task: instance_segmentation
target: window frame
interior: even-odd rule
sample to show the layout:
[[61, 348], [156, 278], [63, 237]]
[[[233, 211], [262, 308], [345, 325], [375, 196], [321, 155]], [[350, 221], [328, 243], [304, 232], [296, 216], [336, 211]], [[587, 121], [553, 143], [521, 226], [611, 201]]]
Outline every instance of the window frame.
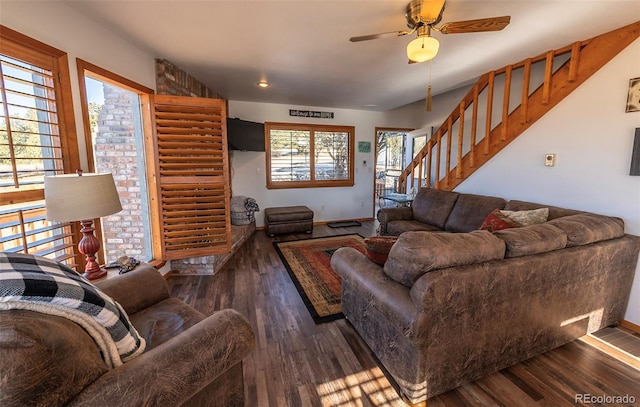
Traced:
[[[141, 102], [150, 95], [155, 94], [154, 90], [126, 78], [115, 73], [100, 67], [80, 58], [76, 58], [76, 64], [81, 102], [81, 107], [88, 168], [90, 172], [95, 172], [95, 164], [89, 112], [88, 107], [87, 93], [85, 80], [85, 76], [125, 89], [138, 95]], [[151, 137], [151, 129], [149, 128], [148, 121], [142, 116], [142, 122], [143, 139], [145, 140]], [[102, 224], [101, 219], [94, 219], [95, 235], [100, 238], [102, 235]], [[160, 256], [156, 245], [151, 244], [152, 254], [152, 259], [147, 262], [154, 263]], [[98, 258], [100, 263], [106, 263], [104, 252], [104, 242], [98, 253]], [[154, 219], [155, 213], [158, 209], [149, 201], [149, 206], [150, 218]], [[138, 175], [146, 177], [148, 182], [154, 175], [151, 169], [147, 168], [145, 173]], [[151, 241], [157, 240], [158, 236], [152, 232]], [[145, 115], [145, 109], [141, 109], [141, 115]]]
[[[266, 183], [268, 189], [310, 188], [331, 187], [349, 187], [354, 185], [355, 176], [354, 172], [355, 164], [355, 126], [316, 124], [271, 122], [265, 122], [265, 135]], [[278, 181], [272, 180], [271, 173], [271, 130], [309, 131], [310, 135], [309, 162], [310, 172], [308, 181]], [[335, 132], [346, 133], [349, 135], [348, 148], [348, 163], [349, 177], [345, 179], [327, 180], [315, 180], [315, 162], [314, 158], [315, 144], [315, 132]]]
[[[0, 24], [0, 43], [3, 54], [14, 59], [22, 60], [28, 63], [51, 71], [54, 79], [55, 101], [57, 108], [58, 127], [60, 135], [60, 142], [62, 166], [61, 170], [66, 173], [71, 173], [81, 167], [72, 99], [70, 73], [67, 53], [11, 29]], [[44, 185], [40, 188], [0, 193], [0, 209], [12, 205], [19, 205], [24, 204], [25, 208], [17, 210], [22, 223], [23, 211], [30, 211], [29, 204], [44, 200]], [[65, 229], [64, 236], [71, 237], [74, 243], [81, 240], [80, 225], [76, 222], [71, 223], [57, 223], [58, 228]], [[67, 255], [57, 260], [66, 262], [71, 267], [78, 266], [84, 269], [85, 259], [76, 249], [75, 243], [71, 249], [73, 256]], [[28, 253], [30, 245], [24, 246], [24, 252]], [[52, 229], [57, 227], [52, 225], [44, 229]], [[23, 231], [23, 239], [26, 238]]]

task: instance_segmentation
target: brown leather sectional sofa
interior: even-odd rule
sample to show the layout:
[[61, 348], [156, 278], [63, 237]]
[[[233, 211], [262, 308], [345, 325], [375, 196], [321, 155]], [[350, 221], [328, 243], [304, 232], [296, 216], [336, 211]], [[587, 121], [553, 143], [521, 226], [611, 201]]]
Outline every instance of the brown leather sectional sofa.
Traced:
[[131, 272], [96, 283], [101, 290], [122, 305], [136, 329], [147, 342], [144, 353], [115, 368], [109, 369], [102, 358], [100, 350], [90, 335], [79, 325], [63, 317], [19, 309], [0, 312], [0, 405], [5, 407], [14, 406], [172, 406], [244, 406], [244, 392], [242, 360], [253, 350], [255, 343], [254, 333], [248, 322], [237, 311], [230, 309], [219, 311], [208, 317], [178, 299], [170, 297], [167, 284], [161, 274], [147, 265], [141, 265]]
[[[625, 234], [622, 219], [520, 201], [505, 201], [500, 198], [421, 189], [411, 208], [384, 209], [378, 215], [383, 233], [400, 235], [383, 267], [379, 266], [354, 249], [341, 247], [333, 256], [331, 262], [334, 269], [342, 278], [342, 311], [397, 383], [408, 400], [416, 403], [562, 345], [586, 334], [616, 323], [624, 317], [640, 249], [640, 237]], [[499, 207], [516, 211], [549, 207], [549, 219], [546, 223], [492, 232], [477, 229], [490, 212]]]

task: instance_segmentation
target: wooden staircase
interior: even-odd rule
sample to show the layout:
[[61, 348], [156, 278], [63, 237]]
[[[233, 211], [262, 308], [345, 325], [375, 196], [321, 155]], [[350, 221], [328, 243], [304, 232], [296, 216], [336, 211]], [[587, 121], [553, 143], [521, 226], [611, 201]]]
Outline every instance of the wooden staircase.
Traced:
[[549, 51], [543, 54], [485, 74], [476, 83], [444, 122], [428, 140], [425, 146], [401, 174], [398, 183], [398, 192], [406, 192], [414, 188], [431, 187], [438, 189], [452, 190], [505, 147], [625, 48], [640, 36], [640, 21], [585, 41], [576, 42], [561, 49]]

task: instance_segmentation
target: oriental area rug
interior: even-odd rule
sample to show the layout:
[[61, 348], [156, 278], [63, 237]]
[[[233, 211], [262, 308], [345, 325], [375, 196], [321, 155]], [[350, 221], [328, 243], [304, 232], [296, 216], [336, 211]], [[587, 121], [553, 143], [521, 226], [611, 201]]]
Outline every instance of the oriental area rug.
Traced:
[[300, 295], [305, 305], [316, 323], [329, 322], [343, 317], [341, 310], [341, 278], [331, 268], [330, 261], [332, 254], [341, 247], [352, 247], [364, 253], [365, 252], [364, 237], [355, 234], [324, 237], [284, 242], [274, 242], [274, 246]]

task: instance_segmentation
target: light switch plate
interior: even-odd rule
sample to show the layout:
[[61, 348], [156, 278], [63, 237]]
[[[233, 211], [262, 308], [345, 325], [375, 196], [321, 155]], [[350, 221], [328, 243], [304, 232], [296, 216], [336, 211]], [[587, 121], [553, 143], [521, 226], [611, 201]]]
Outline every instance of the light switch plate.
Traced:
[[552, 154], [548, 153], [549, 154], [545, 154], [545, 166], [555, 166], [556, 160], [556, 154]]

